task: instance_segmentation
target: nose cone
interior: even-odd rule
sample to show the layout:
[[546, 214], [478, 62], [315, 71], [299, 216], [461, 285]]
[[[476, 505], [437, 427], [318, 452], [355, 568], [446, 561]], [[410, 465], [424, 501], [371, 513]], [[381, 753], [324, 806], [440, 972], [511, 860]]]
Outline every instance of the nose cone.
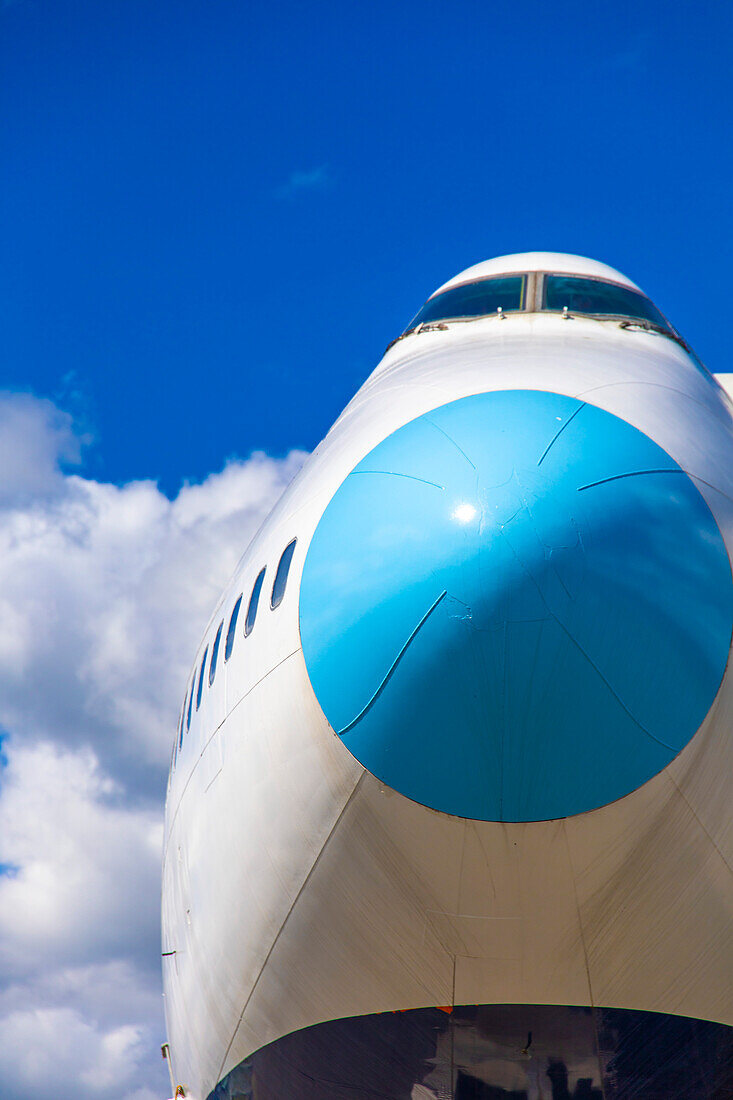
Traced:
[[728, 658], [733, 620], [733, 587], [728, 554], [715, 521], [695, 485], [665, 451], [622, 419], [570, 397], [538, 391], [500, 391], [464, 398], [423, 415], [389, 436], [359, 463], [338, 489], [318, 525], [306, 558], [300, 593], [301, 638], [310, 681], [327, 719], [356, 758], [385, 784], [434, 809], [475, 819], [523, 821], [562, 817], [599, 807], [627, 794], [664, 768], [696, 732], [715, 698]]

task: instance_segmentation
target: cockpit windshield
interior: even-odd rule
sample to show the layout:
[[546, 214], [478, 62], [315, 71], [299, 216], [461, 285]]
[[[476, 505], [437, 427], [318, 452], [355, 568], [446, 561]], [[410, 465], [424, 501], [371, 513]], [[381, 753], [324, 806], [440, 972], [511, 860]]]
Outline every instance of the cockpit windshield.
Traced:
[[644, 295], [627, 287], [599, 280], [566, 275], [545, 275], [543, 309], [553, 311], [564, 311], [603, 317], [625, 317], [645, 320], [666, 330], [668, 325], [664, 317]]
[[667, 321], [647, 297], [632, 288], [600, 279], [563, 274], [535, 272], [527, 274], [515, 274], [481, 279], [451, 287], [429, 299], [407, 328], [403, 336], [421, 326], [450, 321], [463, 321], [509, 313], [546, 311], [589, 316], [601, 320], [618, 318], [633, 320], [652, 325], [670, 335], [674, 334]]
[[448, 319], [473, 318], [501, 312], [517, 311], [523, 309], [525, 278], [522, 274], [485, 279], [453, 287], [429, 299], [408, 327], [408, 331], [422, 324]]

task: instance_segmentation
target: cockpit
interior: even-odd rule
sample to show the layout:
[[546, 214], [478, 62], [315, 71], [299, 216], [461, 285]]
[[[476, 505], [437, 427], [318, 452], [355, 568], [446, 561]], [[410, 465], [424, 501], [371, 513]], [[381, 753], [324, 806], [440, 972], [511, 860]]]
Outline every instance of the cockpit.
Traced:
[[402, 335], [407, 335], [421, 326], [522, 312], [550, 312], [567, 316], [580, 315], [601, 320], [635, 322], [677, 338], [676, 334], [665, 318], [644, 294], [630, 287], [601, 278], [540, 271], [481, 278], [453, 285], [432, 295]]

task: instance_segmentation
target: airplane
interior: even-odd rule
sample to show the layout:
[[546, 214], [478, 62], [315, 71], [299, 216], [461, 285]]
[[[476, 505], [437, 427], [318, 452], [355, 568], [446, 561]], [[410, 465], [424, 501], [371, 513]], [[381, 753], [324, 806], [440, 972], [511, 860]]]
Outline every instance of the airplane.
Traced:
[[246, 550], [204, 633], [186, 688], [175, 737], [167, 792], [162, 897], [162, 958], [169, 1067], [176, 1094], [201, 1100], [550, 1100], [714, 1100], [733, 1095], [733, 819], [733, 677], [728, 669], [733, 623], [733, 407], [725, 389], [648, 297], [618, 270], [580, 256], [536, 252], [494, 258], [466, 269], [436, 290], [384, 356], [282, 496]]

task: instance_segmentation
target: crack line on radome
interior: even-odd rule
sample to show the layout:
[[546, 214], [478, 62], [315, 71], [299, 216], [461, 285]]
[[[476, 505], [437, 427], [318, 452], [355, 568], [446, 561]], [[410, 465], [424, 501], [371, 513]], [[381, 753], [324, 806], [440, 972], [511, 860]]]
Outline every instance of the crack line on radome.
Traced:
[[367, 713], [383, 690], [409, 646], [423, 625], [447, 594], [447, 590], [443, 590], [411, 632], [374, 693], [359, 713], [348, 724], [338, 731], [338, 735], [342, 736], [355, 726], [360, 719]]
[[396, 471], [376, 470], [354, 470], [351, 474], [376, 474], [380, 475], [402, 477], [419, 482], [444, 490], [445, 486], [439, 484], [426, 479]]
[[540, 466], [552, 447], [559, 437], [583, 408], [585, 407], [586, 403], [584, 402], [579, 405], [568, 419], [560, 427], [546, 448], [536, 465]]

